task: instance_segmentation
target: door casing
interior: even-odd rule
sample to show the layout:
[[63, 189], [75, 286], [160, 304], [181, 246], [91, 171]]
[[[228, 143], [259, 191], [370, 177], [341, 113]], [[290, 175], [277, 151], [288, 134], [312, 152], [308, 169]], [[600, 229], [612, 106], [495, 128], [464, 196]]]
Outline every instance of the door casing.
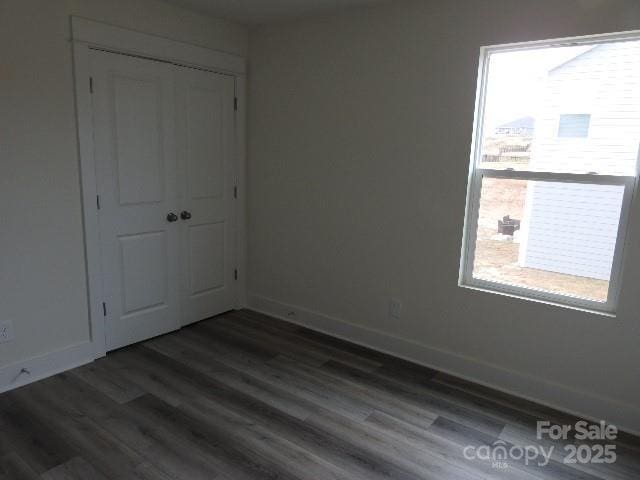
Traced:
[[233, 76], [238, 107], [235, 113], [235, 184], [238, 190], [235, 205], [236, 231], [235, 235], [236, 267], [238, 274], [235, 308], [246, 306], [246, 197], [245, 193], [246, 151], [245, 141], [246, 123], [246, 62], [243, 57], [164, 38], [132, 31], [79, 17], [71, 16], [75, 88], [84, 228], [84, 237], [89, 309], [90, 337], [96, 359], [106, 354], [105, 320], [104, 310], [103, 273], [101, 269], [96, 177], [96, 164], [94, 152], [90, 62], [90, 50], [94, 49], [151, 59]]

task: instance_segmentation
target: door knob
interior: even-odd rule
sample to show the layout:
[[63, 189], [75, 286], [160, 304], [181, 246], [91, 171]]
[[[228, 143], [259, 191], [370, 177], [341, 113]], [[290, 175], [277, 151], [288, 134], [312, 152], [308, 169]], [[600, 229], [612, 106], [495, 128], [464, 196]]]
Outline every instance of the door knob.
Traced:
[[178, 216], [175, 213], [171, 212], [166, 217], [168, 222], [174, 222], [178, 220]]
[[181, 212], [180, 216], [182, 220], [187, 220], [191, 219], [192, 216], [191, 213], [185, 210]]

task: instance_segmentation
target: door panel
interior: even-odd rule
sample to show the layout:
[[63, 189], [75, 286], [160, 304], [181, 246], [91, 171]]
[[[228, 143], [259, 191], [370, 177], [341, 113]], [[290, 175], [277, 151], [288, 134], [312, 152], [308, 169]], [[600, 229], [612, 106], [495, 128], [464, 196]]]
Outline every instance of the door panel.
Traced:
[[115, 130], [114, 135], [117, 162], [119, 201], [120, 205], [162, 201], [164, 197], [164, 188], [163, 155], [161, 114], [160, 110], [161, 86], [151, 79], [135, 79], [114, 73], [112, 78], [114, 90], [113, 97], [115, 114], [114, 123]]
[[190, 295], [196, 295], [209, 293], [214, 290], [224, 287], [224, 266], [225, 250], [224, 246], [225, 228], [224, 222], [193, 226], [188, 226], [188, 245], [190, 277]]
[[120, 267], [122, 272], [124, 302], [123, 313], [125, 315], [160, 306], [166, 306], [168, 300], [167, 295], [167, 286], [169, 282], [167, 267], [167, 263], [158, 259], [168, 257], [166, 232], [150, 232], [146, 233], [120, 237], [121, 263]]
[[176, 125], [182, 209], [190, 213], [192, 218], [182, 221], [185, 227], [181, 235], [181, 250], [185, 256], [182, 265], [182, 293], [183, 325], [233, 309], [235, 304], [235, 220], [233, 190], [235, 174], [234, 169], [234, 77], [185, 68], [176, 67]]
[[167, 64], [99, 51], [91, 51], [91, 62], [94, 91], [93, 97], [94, 129], [98, 192], [100, 196], [99, 222], [106, 311], [106, 335], [107, 351], [179, 328], [180, 322], [179, 287], [179, 222], [167, 222], [167, 213], [177, 209], [174, 103], [173, 67]]
[[[186, 108], [187, 134], [186, 153], [188, 180], [187, 184], [188, 192], [192, 199], [222, 198], [224, 193], [225, 132], [223, 127], [224, 107], [222, 95], [226, 92], [217, 90], [210, 90], [187, 85], [188, 89], [186, 93], [188, 104]], [[185, 73], [181, 71], [181, 75], [184, 79]]]

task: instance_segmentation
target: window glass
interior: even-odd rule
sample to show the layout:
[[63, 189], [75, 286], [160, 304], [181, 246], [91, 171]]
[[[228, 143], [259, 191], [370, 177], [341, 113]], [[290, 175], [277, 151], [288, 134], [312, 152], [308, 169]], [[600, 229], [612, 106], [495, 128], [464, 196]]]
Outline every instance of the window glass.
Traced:
[[591, 114], [564, 114], [560, 116], [558, 131], [558, 137], [565, 138], [584, 138], [588, 137]]
[[473, 278], [603, 302], [607, 297], [624, 191], [624, 185], [603, 185], [496, 178], [485, 177], [482, 181], [473, 270]]
[[[595, 172], [600, 174], [635, 175], [640, 143], [640, 41], [613, 41], [591, 45], [548, 47], [490, 53], [489, 58], [481, 125], [480, 153], [477, 160], [481, 168], [580, 173]], [[581, 138], [580, 142], [567, 141], [568, 138]]]

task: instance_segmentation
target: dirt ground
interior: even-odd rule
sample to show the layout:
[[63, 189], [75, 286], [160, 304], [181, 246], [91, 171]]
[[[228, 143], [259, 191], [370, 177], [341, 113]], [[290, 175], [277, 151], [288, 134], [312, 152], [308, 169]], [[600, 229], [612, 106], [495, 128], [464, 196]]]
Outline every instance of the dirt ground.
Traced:
[[529, 268], [523, 268], [518, 265], [518, 257], [520, 244], [516, 242], [496, 239], [498, 220], [507, 214], [516, 219], [523, 219], [527, 182], [519, 180], [509, 180], [484, 178], [483, 183], [473, 276], [477, 278], [522, 286], [599, 301], [606, 301], [609, 282], [602, 280], [558, 273]]

